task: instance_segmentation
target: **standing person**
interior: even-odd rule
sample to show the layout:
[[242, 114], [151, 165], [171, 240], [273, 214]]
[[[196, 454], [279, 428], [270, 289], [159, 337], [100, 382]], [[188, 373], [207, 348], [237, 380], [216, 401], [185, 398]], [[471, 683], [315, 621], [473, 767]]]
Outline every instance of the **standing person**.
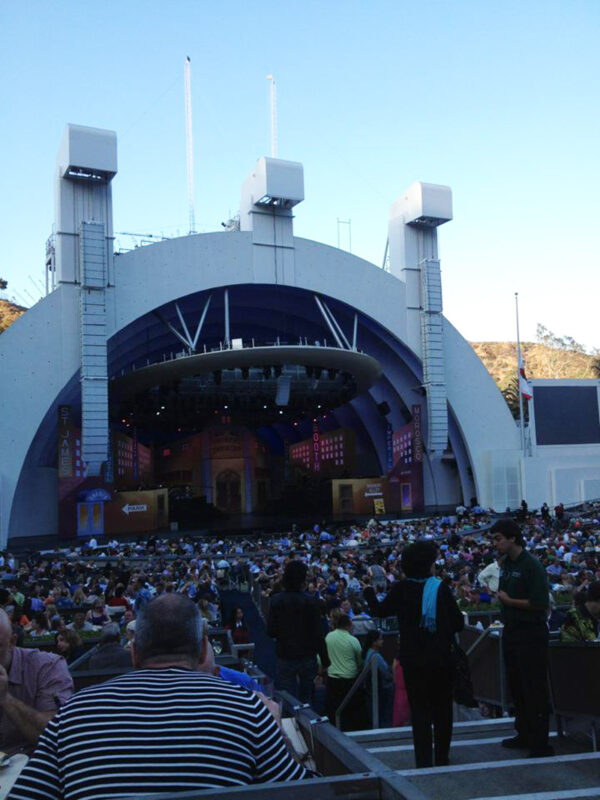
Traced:
[[83, 689], [61, 708], [41, 736], [40, 743], [9, 794], [10, 800], [76, 800], [104, 800], [111, 797], [160, 793], [173, 797], [181, 792], [306, 778], [306, 770], [290, 756], [277, 723], [261, 699], [247, 690], [199, 670], [205, 658], [204, 623], [195, 604], [182, 594], [166, 593], [144, 605], [139, 614], [132, 654], [135, 670], [110, 681]]
[[322, 667], [327, 669], [329, 662], [321, 621], [320, 607], [318, 601], [305, 593], [307, 566], [301, 561], [293, 560], [286, 565], [283, 576], [283, 591], [271, 596], [267, 627], [267, 634], [276, 640], [278, 688], [288, 691], [302, 702], [311, 702], [313, 698], [314, 680], [318, 671], [317, 654], [320, 658]]
[[[362, 663], [362, 650], [359, 640], [351, 634], [352, 622], [348, 615], [342, 613], [337, 617], [334, 630], [329, 633], [325, 640], [330, 661], [327, 678], [326, 697], [326, 712], [331, 723], [335, 725], [335, 717], [340, 705], [352, 687], [361, 669]], [[366, 727], [366, 717], [364, 703], [364, 689], [362, 686], [350, 700], [341, 717], [341, 730], [359, 730]]]
[[385, 617], [397, 614], [399, 630], [399, 660], [402, 667], [411, 711], [414, 748], [417, 768], [448, 765], [452, 730], [452, 707], [453, 675], [451, 651], [454, 635], [464, 627], [464, 619], [448, 586], [432, 575], [437, 555], [437, 546], [432, 541], [418, 541], [404, 548], [401, 559], [401, 567], [405, 578], [394, 583], [390, 591], [379, 603], [371, 586], [365, 588], [364, 595], [374, 616]]
[[[379, 718], [379, 728], [385, 728], [390, 727], [392, 723], [392, 713], [394, 705], [394, 678], [392, 670], [385, 660], [381, 652], [384, 644], [383, 635], [380, 630], [369, 630], [366, 635], [365, 642], [363, 646], [363, 661], [365, 665], [369, 664], [371, 658], [375, 658], [378, 674], [378, 696]], [[371, 694], [372, 688], [369, 679], [367, 684], [370, 690], [367, 705], [371, 714], [372, 712]]]
[[250, 636], [250, 632], [244, 620], [244, 610], [240, 607], [235, 607], [229, 623], [226, 625], [226, 629], [231, 631], [233, 643], [237, 645], [247, 644], [251, 641]]
[[549, 602], [549, 592], [547, 575], [541, 563], [525, 549], [521, 529], [515, 521], [503, 519], [496, 522], [490, 530], [496, 550], [503, 558], [497, 597], [502, 605], [503, 637], [503, 650], [507, 682], [514, 702], [516, 736], [503, 740], [502, 745], [510, 749], [529, 749], [531, 758], [553, 755], [553, 748], [548, 744], [550, 700], [547, 678], [548, 656], [548, 629], [546, 621]]

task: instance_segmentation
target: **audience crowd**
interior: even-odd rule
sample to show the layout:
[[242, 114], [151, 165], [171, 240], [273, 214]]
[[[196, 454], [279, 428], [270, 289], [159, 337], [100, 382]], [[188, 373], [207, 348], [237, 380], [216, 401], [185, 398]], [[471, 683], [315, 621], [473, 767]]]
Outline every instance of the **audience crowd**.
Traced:
[[[452, 516], [390, 521], [372, 520], [366, 524], [315, 525], [311, 529], [264, 535], [163, 538], [155, 536], [132, 543], [90, 541], [61, 550], [20, 554], [0, 553], [0, 604], [13, 631], [12, 646], [44, 644], [72, 665], [82, 653], [89, 638], [100, 642], [88, 666], [95, 669], [122, 668], [131, 664], [137, 618], [156, 597], [183, 596], [207, 626], [227, 626], [236, 645], [253, 641], [241, 607], [234, 608], [229, 618], [223, 620], [219, 590], [232, 587], [252, 593], [261, 608], [268, 602], [285, 616], [269, 621], [269, 632], [277, 641], [278, 671], [286, 670], [286, 681], [300, 679], [299, 691], [332, 719], [360, 671], [372, 658], [378, 672], [380, 724], [407, 724], [410, 715], [402, 669], [383, 658], [380, 628], [393, 630], [397, 620], [375, 620], [373, 610], [385, 608], [384, 598], [403, 577], [403, 552], [414, 542], [432, 542], [435, 560], [433, 572], [460, 610], [468, 614], [499, 611], [497, 597], [500, 563], [489, 532], [493, 517], [480, 508], [459, 506]], [[547, 507], [531, 513], [523, 503], [519, 514], [525, 549], [537, 557], [547, 574], [550, 590], [549, 626], [566, 642], [598, 639], [600, 614], [600, 504], [570, 516], [560, 505], [552, 515]], [[304, 603], [272, 601], [278, 594], [292, 591], [305, 596], [319, 643], [299, 646], [300, 631], [281, 622], [294, 606], [297, 615]], [[345, 728], [367, 727], [373, 710], [360, 694], [347, 707]], [[298, 561], [303, 567], [294, 580], [288, 566]], [[301, 671], [295, 662], [306, 659]]]
[[[281, 592], [283, 571], [289, 560], [300, 559], [307, 565], [307, 594], [319, 600], [325, 633], [331, 629], [330, 613], [337, 608], [352, 620], [354, 634], [363, 634], [374, 627], [363, 599], [363, 588], [368, 582], [381, 598], [401, 576], [400, 559], [404, 546], [419, 539], [435, 540], [439, 548], [435, 572], [451, 589], [461, 609], [470, 612], [494, 610], [499, 568], [488, 531], [491, 518], [479, 508], [466, 509], [461, 505], [454, 516], [390, 522], [371, 521], [365, 525], [316, 526], [311, 530], [292, 530], [282, 534], [243, 537], [162, 539], [154, 536], [129, 545], [112, 541], [101, 547], [96, 540], [58, 551], [29, 553], [17, 559], [10, 553], [0, 553], [0, 605], [28, 639], [57, 638], [57, 650], [69, 660], [77, 653], [78, 640], [95, 635], [109, 622], [119, 622], [124, 644], [130, 639], [136, 614], [152, 598], [167, 593], [185, 594], [199, 606], [201, 615], [212, 625], [227, 624], [233, 629], [235, 639], [249, 640], [241, 609], [236, 611], [237, 619], [221, 620], [219, 585], [233, 585], [246, 590], [257, 584], [263, 596]], [[590, 511], [586, 517], [574, 517], [527, 514], [521, 523], [527, 549], [539, 558], [549, 577], [552, 606], [568, 606], [583, 599], [587, 588], [600, 578], [600, 520]]]

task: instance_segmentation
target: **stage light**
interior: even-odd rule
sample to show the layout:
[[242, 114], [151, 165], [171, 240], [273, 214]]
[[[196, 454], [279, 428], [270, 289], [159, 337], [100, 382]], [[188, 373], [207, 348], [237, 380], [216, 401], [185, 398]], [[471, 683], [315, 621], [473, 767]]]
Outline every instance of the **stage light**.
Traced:
[[222, 379], [222, 374], [221, 370], [217, 370], [212, 373], [214, 381], [214, 382], [217, 386], [221, 385]]
[[270, 378], [271, 374], [271, 367], [269, 366], [265, 366], [262, 371], [264, 379], [267, 380]]
[[263, 405], [263, 409], [267, 409], [267, 405], [265, 405], [267, 404]]
[[225, 411], [226, 410], [228, 409], [228, 405], [226, 403], [224, 406]]
[[306, 377], [308, 378], [312, 378], [314, 373], [313, 367], [311, 366], [305, 366]]
[[279, 410], [279, 414], [282, 415], [284, 413], [283, 410]]
[[320, 367], [315, 367], [314, 371], [314, 375], [317, 380], [321, 378], [322, 372], [322, 368]]
[[328, 371], [328, 376], [329, 380], [335, 380], [337, 372], [338, 371], [334, 368], [329, 368]]
[[280, 377], [282, 373], [282, 369], [281, 365], [277, 365], [272, 369], [274, 369], [274, 373], [276, 378], [278, 378]]
[[318, 404], [317, 407], [317, 409], [321, 409], [322, 405], [321, 407], [321, 404]]
[[247, 367], [242, 367], [241, 373], [242, 371], [242, 377], [244, 380], [248, 380], [249, 378], [249, 368]]

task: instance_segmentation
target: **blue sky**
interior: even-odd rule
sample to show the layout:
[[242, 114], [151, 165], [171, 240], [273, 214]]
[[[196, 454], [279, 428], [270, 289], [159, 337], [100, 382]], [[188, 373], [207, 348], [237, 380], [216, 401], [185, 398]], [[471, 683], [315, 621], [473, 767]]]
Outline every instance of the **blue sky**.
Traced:
[[452, 186], [455, 220], [439, 229], [445, 314], [471, 340], [514, 340], [514, 291], [520, 295], [522, 339], [534, 339], [537, 322], [592, 347], [600, 347], [600, 332], [596, 323], [599, 283], [600, 1], [594, 0], [496, 2], [314, 1], [272, 3], [156, 2], [36, 2], [3, 0], [0, 6], [0, 97], [3, 121], [0, 130], [3, 181], [0, 199], [3, 239], [0, 275], [9, 280], [9, 291], [37, 295], [30, 279], [43, 280], [44, 245], [53, 223], [53, 169], [57, 148], [66, 122], [113, 129], [118, 133], [119, 173], [113, 183], [115, 230], [171, 235], [187, 232], [187, 209], [183, 67], [186, 54], [191, 56], [197, 229], [214, 230], [238, 208], [241, 183], [259, 155], [270, 154], [268, 73], [276, 75], [278, 94], [279, 157], [304, 162], [306, 201], [296, 209], [295, 234], [336, 245], [338, 217], [352, 220], [352, 252], [381, 265], [390, 204], [416, 179]]

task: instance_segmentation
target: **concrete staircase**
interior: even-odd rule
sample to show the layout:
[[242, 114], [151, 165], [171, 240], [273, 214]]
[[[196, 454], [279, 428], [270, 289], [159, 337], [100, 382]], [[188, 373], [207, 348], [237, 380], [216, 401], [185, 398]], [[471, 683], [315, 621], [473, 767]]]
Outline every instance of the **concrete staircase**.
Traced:
[[600, 798], [600, 752], [593, 752], [591, 739], [582, 735], [574, 737], [552, 735], [550, 740], [556, 754], [551, 758], [529, 759], [526, 751], [507, 750], [501, 746], [501, 740], [514, 735], [512, 720], [507, 718], [494, 720], [455, 722], [449, 766], [415, 770], [411, 728], [401, 728], [357, 732], [348, 735], [386, 766], [395, 770], [428, 797], [439, 800], [557, 800], [572, 798]]

